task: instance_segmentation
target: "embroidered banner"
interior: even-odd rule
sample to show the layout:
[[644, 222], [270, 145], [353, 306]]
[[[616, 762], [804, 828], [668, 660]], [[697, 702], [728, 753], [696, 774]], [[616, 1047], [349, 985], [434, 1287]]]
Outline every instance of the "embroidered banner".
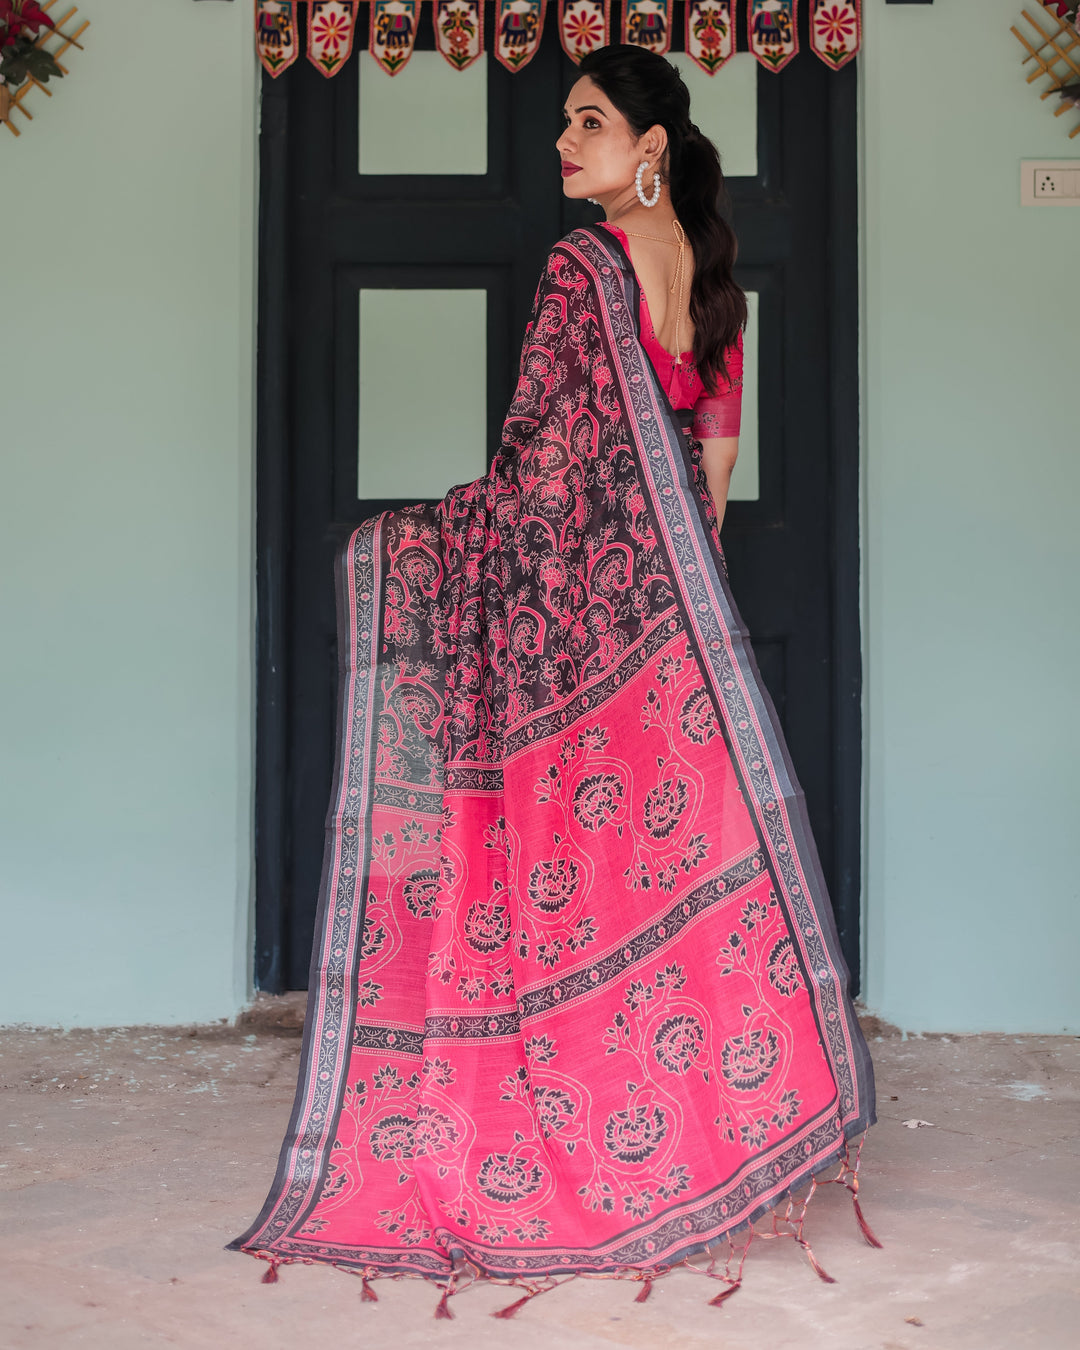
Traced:
[[785, 67], [799, 50], [797, 25], [798, 13], [798, 0], [747, 0], [747, 21], [750, 49], [761, 64], [775, 73]]
[[272, 77], [276, 77], [296, 60], [299, 54], [296, 19], [297, 0], [255, 0], [256, 45], [260, 62]]
[[419, 5], [419, 0], [372, 0], [369, 48], [374, 58], [385, 71], [392, 76], [399, 72], [409, 61], [414, 48]]
[[735, 49], [734, 23], [731, 0], [686, 0], [685, 50], [696, 64], [711, 75], [730, 59]]
[[356, 22], [357, 0], [309, 0], [307, 47], [308, 58], [325, 76], [330, 77], [338, 72], [352, 54]]
[[624, 0], [623, 7], [622, 39], [624, 43], [638, 45], [658, 54], [666, 53], [670, 48], [673, 0]]
[[860, 47], [862, 27], [861, 0], [811, 0], [810, 44], [815, 54], [833, 69], [839, 69], [855, 56]]
[[497, 0], [498, 6], [496, 14], [496, 58], [513, 73], [521, 69], [533, 58], [537, 51], [542, 33], [547, 0]]
[[[300, 43], [298, 10], [307, 4], [307, 56], [327, 77], [337, 74], [353, 52], [360, 0], [254, 0], [257, 51], [261, 64], [274, 78], [298, 59]], [[713, 75], [736, 53], [735, 0], [685, 0], [685, 50], [696, 65]], [[749, 48], [759, 62], [774, 73], [783, 69], [799, 51], [798, 0], [745, 0]], [[862, 0], [810, 0], [810, 49], [833, 70], [840, 70], [860, 51], [862, 38]], [[407, 64], [414, 50], [422, 0], [371, 0], [369, 51], [387, 73], [395, 75]], [[455, 69], [465, 70], [484, 54], [484, 0], [432, 0], [436, 48]], [[524, 69], [540, 47], [548, 0], [495, 0], [495, 56], [511, 73]], [[562, 48], [575, 62], [612, 41], [611, 0], [558, 0], [556, 21]], [[622, 0], [621, 40], [662, 55], [671, 50], [674, 0]]]
[[478, 59], [484, 49], [483, 16], [480, 0], [434, 0], [434, 21], [436, 48], [452, 66], [459, 70], [464, 70]]
[[569, 57], [577, 62], [594, 50], [607, 45], [610, 40], [610, 0], [559, 0], [559, 14], [558, 21], [561, 45]]

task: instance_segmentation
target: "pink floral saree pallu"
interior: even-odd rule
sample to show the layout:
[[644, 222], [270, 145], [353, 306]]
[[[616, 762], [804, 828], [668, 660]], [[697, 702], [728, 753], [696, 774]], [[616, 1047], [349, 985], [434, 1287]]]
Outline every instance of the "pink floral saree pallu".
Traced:
[[[254, 1226], [233, 1244], [272, 1263], [319, 1260], [369, 1276], [415, 1274], [454, 1283], [454, 1265], [539, 1292], [561, 1273], [651, 1278], [771, 1212], [772, 1230], [805, 1243], [793, 1189], [828, 1178], [858, 1191], [848, 1144], [875, 1120], [872, 1065], [848, 996], [845, 969], [800, 790], [728, 587], [697, 445], [684, 435], [637, 337], [637, 283], [624, 251], [607, 231], [578, 230], [553, 249], [538, 291], [501, 447], [486, 477], [451, 490], [441, 503], [382, 514], [357, 528], [340, 561], [341, 727], [298, 1093], [273, 1188]], [[739, 1282], [729, 1265], [722, 1299]]]

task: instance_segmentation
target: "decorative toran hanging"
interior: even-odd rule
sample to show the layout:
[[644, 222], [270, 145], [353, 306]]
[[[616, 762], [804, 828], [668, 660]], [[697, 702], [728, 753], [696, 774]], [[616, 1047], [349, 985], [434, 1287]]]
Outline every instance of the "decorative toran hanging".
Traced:
[[711, 75], [728, 61], [735, 52], [735, 33], [733, 9], [733, 0], [687, 0], [686, 12], [685, 50], [696, 64]]
[[327, 77], [335, 75], [352, 53], [358, 5], [358, 0], [310, 0], [308, 23], [308, 58]]
[[539, 47], [546, 10], [547, 0], [494, 0], [497, 5], [496, 16], [496, 58], [508, 69], [513, 72], [521, 69], [532, 59]]
[[390, 75], [395, 75], [407, 64], [413, 53], [419, 12], [419, 0], [370, 0], [370, 29], [369, 50], [379, 65]]
[[464, 70], [475, 62], [484, 51], [484, 34], [482, 0], [434, 0], [434, 21], [436, 48], [452, 66], [459, 70]]
[[[549, 0], [431, 0], [436, 49], [455, 70], [467, 69], [484, 53], [484, 3], [495, 4], [495, 58], [513, 73], [531, 62], [541, 40]], [[255, 0], [256, 45], [261, 64], [275, 78], [296, 61], [299, 55], [298, 12], [302, 3], [308, 5], [307, 57], [327, 78], [337, 74], [352, 53], [361, 0]], [[685, 0], [685, 51], [701, 69], [713, 76], [736, 51], [735, 18], [739, 0]], [[799, 52], [798, 19], [799, 0], [743, 0], [750, 51], [766, 70], [781, 71]], [[370, 0], [369, 52], [384, 71], [393, 76], [406, 66], [414, 50], [422, 0]], [[862, 33], [862, 0], [809, 0], [811, 51], [830, 67], [839, 70], [859, 52]], [[553, 0], [561, 46], [575, 62], [611, 41], [612, 0]], [[671, 49], [674, 0], [622, 0], [619, 39], [663, 55]]]
[[559, 0], [559, 29], [561, 45], [566, 53], [576, 62], [591, 52], [610, 43], [610, 0]]

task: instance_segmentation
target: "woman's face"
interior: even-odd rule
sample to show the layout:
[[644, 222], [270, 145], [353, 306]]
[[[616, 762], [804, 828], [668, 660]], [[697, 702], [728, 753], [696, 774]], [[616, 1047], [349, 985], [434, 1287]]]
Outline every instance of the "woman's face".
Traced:
[[643, 159], [650, 160], [650, 171], [658, 167], [665, 135], [661, 127], [653, 127], [641, 137], [636, 137], [625, 118], [588, 77], [582, 77], [574, 85], [564, 106], [565, 130], [555, 145], [562, 162], [564, 196], [576, 199], [593, 198], [599, 200], [613, 197], [634, 183], [636, 170]]

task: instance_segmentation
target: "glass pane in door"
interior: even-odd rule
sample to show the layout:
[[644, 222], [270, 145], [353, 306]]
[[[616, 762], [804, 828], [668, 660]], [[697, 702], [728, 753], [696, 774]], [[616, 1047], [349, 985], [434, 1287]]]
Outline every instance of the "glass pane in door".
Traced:
[[437, 51], [415, 51], [406, 67], [392, 78], [366, 53], [359, 54], [359, 172], [363, 175], [485, 175], [488, 169], [487, 58], [485, 54], [463, 71], [455, 70]]
[[758, 340], [758, 292], [746, 291], [749, 312], [747, 328], [744, 334], [744, 377], [738, 458], [732, 475], [728, 500], [755, 501], [759, 499], [758, 391], [759, 385]]
[[480, 477], [487, 469], [486, 382], [487, 293], [481, 289], [361, 289], [359, 295], [360, 356], [357, 497], [366, 500], [405, 498], [415, 501], [439, 499], [451, 486]]
[[712, 139], [719, 151], [724, 175], [730, 177], [756, 177], [758, 172], [757, 145], [757, 60], [750, 52], [736, 53], [713, 77], [706, 73], [684, 53], [669, 53], [669, 58], [679, 69], [690, 93], [692, 117], [704, 135]]

